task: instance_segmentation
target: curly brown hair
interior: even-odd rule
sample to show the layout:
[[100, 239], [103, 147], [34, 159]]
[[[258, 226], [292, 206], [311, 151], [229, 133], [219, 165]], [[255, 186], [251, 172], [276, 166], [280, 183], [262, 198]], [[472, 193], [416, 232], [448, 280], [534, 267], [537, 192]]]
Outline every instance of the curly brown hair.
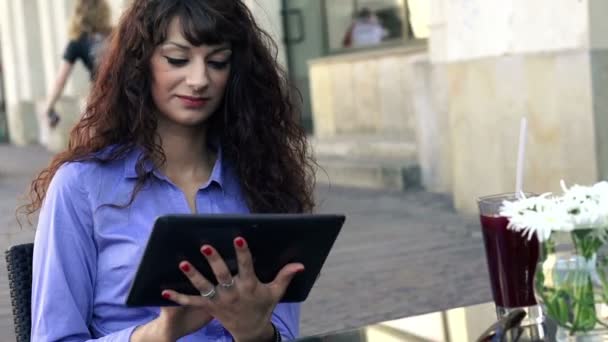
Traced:
[[[256, 212], [300, 213], [312, 211], [314, 204], [313, 195], [315, 162], [311, 155], [306, 136], [300, 122], [298, 102], [284, 72], [277, 63], [276, 45], [268, 34], [257, 25], [252, 14], [242, 0], [213, 0], [201, 1], [179, 0], [134, 0], [121, 18], [118, 27], [111, 35], [107, 53], [102, 61], [91, 91], [83, 117], [71, 131], [68, 148], [55, 156], [49, 166], [32, 182], [30, 190], [30, 203], [24, 207], [27, 214], [32, 214], [39, 210], [45, 197], [49, 184], [59, 167], [68, 162], [81, 161], [94, 161], [102, 163], [122, 158], [136, 147], [143, 152], [136, 166], [138, 179], [127, 206], [131, 204], [151, 174], [143, 167], [152, 160], [166, 160], [157, 138], [156, 108], [151, 97], [150, 60], [155, 48], [166, 39], [168, 25], [174, 17], [180, 18], [183, 35], [192, 45], [230, 43], [232, 50], [231, 72], [222, 104], [208, 121], [209, 132], [221, 145], [223, 156], [235, 169], [250, 210]], [[119, 146], [108, 153], [97, 153], [111, 146]]]
[[84, 33], [92, 34], [93, 33], [109, 34], [111, 30], [111, 12], [109, 6], [105, 0], [78, 0], [73, 13], [70, 19], [69, 32], [69, 39], [76, 40]]

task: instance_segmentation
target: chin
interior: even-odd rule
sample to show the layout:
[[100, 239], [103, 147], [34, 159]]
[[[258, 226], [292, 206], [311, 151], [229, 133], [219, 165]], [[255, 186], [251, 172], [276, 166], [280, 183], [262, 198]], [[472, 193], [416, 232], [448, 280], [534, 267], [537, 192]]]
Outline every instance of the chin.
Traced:
[[179, 115], [178, 117], [168, 118], [172, 121], [178, 124], [186, 126], [198, 126], [203, 124], [208, 121], [211, 116], [210, 113], [205, 112], [203, 113], [198, 113], [193, 115], [193, 113], [189, 113], [185, 115]]
[[206, 123], [208, 119], [208, 117], [204, 117], [202, 118], [195, 118], [178, 120], [174, 121], [178, 124], [183, 126], [194, 127], [202, 125]]
[[167, 121], [168, 124], [190, 127], [199, 126], [204, 124], [210, 119], [214, 112], [214, 106], [209, 106], [201, 110], [186, 110], [182, 108], [166, 108], [160, 111], [162, 121]]

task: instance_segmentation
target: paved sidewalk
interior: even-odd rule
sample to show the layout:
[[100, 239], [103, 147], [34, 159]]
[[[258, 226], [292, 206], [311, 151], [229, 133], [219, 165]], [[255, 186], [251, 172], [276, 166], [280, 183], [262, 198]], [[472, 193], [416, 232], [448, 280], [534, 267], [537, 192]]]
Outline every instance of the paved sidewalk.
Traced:
[[[347, 222], [325, 266], [321, 277], [303, 307], [302, 322], [302, 334], [310, 334], [341, 329], [399, 317], [490, 300], [490, 295], [481, 239], [474, 233], [479, 229], [476, 218], [457, 216], [451, 208], [451, 201], [444, 195], [421, 192], [396, 193], [333, 187], [319, 185], [316, 193], [320, 212], [346, 212]], [[15, 220], [14, 210], [17, 203], [16, 197], [22, 193], [32, 176], [49, 161], [50, 155], [40, 147], [18, 147], [0, 144], [0, 250], [4, 251], [9, 245], [31, 241], [34, 233], [32, 227], [19, 228]], [[2, 257], [0, 263], [0, 341], [14, 341], [5, 263]]]

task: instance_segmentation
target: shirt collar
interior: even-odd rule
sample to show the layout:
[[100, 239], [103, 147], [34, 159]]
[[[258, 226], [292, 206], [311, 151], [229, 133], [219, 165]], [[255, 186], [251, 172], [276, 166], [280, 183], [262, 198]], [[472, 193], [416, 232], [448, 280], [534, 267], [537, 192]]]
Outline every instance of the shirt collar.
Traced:
[[[211, 144], [216, 149], [217, 155], [216, 161], [212, 170], [208, 183], [203, 186], [203, 188], [215, 181], [222, 189], [224, 187], [225, 175], [225, 163], [223, 159], [223, 154], [221, 144]], [[125, 161], [124, 177], [128, 179], [135, 179], [138, 177], [136, 167], [138, 161], [144, 152], [139, 147], [135, 147], [132, 151], [127, 154]], [[155, 169], [154, 164], [150, 161], [146, 161], [144, 168], [146, 172], [152, 172], [157, 178], [166, 180], [167, 178]]]

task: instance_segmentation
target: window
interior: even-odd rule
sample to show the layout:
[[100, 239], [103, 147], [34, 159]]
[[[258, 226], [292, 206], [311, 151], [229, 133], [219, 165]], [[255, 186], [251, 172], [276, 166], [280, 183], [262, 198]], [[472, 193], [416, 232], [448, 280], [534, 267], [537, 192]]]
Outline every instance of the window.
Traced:
[[429, 0], [325, 0], [325, 6], [328, 40], [328, 45], [330, 52], [336, 52], [350, 48], [372, 48], [379, 45], [401, 44], [405, 42], [428, 38]]

